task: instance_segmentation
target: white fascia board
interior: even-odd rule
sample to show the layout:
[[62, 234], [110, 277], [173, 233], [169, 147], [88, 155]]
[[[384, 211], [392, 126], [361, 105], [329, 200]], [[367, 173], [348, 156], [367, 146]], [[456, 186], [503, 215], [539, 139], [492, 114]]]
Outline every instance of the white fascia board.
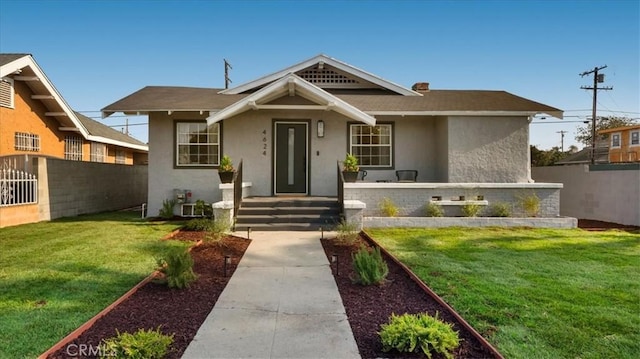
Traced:
[[3, 77], [16, 71], [26, 67], [30, 67], [50, 94], [51, 94], [69, 118], [79, 130], [85, 139], [89, 139], [89, 133], [87, 130], [81, 123], [71, 108], [35, 61], [31, 55], [27, 55], [18, 59], [17, 59], [12, 62], [1, 67], [0, 73], [0, 77]]
[[207, 124], [211, 125], [222, 120], [236, 115], [246, 111], [252, 108], [252, 104], [256, 104], [266, 99], [274, 99], [289, 92], [289, 86], [292, 82], [296, 91], [302, 97], [321, 105], [327, 106], [332, 103], [331, 109], [350, 118], [373, 126], [376, 122], [375, 118], [363, 112], [355, 107], [301, 78], [292, 72], [249, 96], [244, 98], [207, 118]]
[[563, 113], [559, 112], [547, 113], [531, 111], [403, 111], [363, 111], [372, 116], [494, 116], [498, 117], [513, 116], [533, 116], [539, 114], [546, 114], [561, 119], [563, 118]]
[[114, 145], [127, 148], [139, 150], [143, 151], [148, 152], [148, 145], [141, 145], [133, 144], [112, 139], [99, 136], [89, 135], [87, 139], [89, 141], [97, 142], [101, 143]]
[[402, 95], [409, 96], [423, 96], [421, 94], [401, 86], [365, 71], [325, 55], [321, 54], [282, 70], [232, 88], [220, 91], [221, 94], [238, 94], [243, 92], [263, 85], [281, 78], [289, 73], [294, 73], [321, 62], [334, 67], [342, 71], [353, 75]]

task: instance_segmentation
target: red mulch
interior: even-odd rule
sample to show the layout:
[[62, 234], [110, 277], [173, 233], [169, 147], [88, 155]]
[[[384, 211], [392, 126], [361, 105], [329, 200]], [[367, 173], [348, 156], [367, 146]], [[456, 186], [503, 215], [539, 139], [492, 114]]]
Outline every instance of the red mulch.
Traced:
[[[170, 289], [166, 286], [149, 282], [103, 317], [71, 343], [77, 346], [67, 345], [48, 358], [72, 358], [67, 352], [68, 346], [71, 354], [75, 354], [80, 344], [97, 346], [102, 340], [116, 335], [116, 329], [121, 332], [134, 332], [141, 328], [154, 329], [161, 325], [161, 331], [166, 334], [174, 334], [174, 341], [166, 358], [180, 358], [184, 351], [211, 310], [227, 283], [250, 242], [246, 239], [235, 237], [227, 237], [222, 245], [204, 244], [193, 248], [191, 252], [195, 263], [193, 267], [199, 278], [187, 289]], [[203, 238], [204, 232], [180, 232], [172, 238], [195, 241]], [[224, 276], [224, 255], [231, 256], [232, 263], [228, 268], [228, 277]]]
[[[322, 244], [330, 263], [333, 253], [338, 255], [339, 273], [336, 277], [336, 263], [331, 265], [353, 333], [362, 358], [424, 358], [425, 354], [401, 353], [393, 351], [386, 353], [382, 351], [382, 346], [377, 333], [381, 325], [388, 322], [391, 313], [397, 314], [427, 312], [431, 315], [439, 314], [439, 318], [453, 325], [454, 330], [459, 331], [459, 335], [462, 340], [460, 346], [454, 353], [454, 358], [494, 358], [492, 354], [443, 307], [426, 293], [414, 282], [410, 278], [403, 269], [387, 258], [385, 259], [390, 271], [386, 283], [380, 286], [362, 286], [354, 283], [351, 279], [355, 275], [352, 266], [351, 253], [359, 248], [364, 241], [352, 246], [336, 245], [335, 240], [323, 239]], [[434, 359], [444, 358], [443, 356], [433, 354]]]

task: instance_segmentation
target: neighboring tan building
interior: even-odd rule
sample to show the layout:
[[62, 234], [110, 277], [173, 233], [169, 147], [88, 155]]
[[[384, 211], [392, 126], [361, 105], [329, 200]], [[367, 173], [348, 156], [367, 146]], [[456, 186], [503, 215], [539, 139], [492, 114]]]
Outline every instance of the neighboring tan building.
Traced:
[[598, 134], [609, 134], [609, 148], [608, 157], [610, 163], [636, 162], [640, 162], [640, 125], [634, 125], [632, 126], [618, 127], [599, 131]]
[[72, 110], [37, 64], [30, 54], [0, 54], [0, 156], [23, 155], [45, 156], [70, 160], [125, 164], [143, 164], [147, 162], [148, 146], [144, 143], [76, 112]]

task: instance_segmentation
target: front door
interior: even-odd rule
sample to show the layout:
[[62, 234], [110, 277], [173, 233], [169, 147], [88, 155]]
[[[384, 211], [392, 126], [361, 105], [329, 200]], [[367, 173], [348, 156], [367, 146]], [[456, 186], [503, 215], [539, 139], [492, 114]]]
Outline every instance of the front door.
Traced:
[[275, 194], [307, 194], [307, 182], [308, 172], [307, 163], [308, 129], [308, 123], [304, 122], [275, 122], [274, 182]]

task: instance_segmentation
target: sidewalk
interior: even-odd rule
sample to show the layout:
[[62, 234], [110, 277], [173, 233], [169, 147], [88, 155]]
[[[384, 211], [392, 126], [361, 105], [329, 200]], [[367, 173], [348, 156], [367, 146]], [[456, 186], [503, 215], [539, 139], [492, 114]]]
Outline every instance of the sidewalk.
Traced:
[[[252, 242], [242, 258], [236, 271], [211, 312], [184, 353], [183, 359], [208, 358], [359, 358], [358, 349], [348, 322], [343, 305], [325, 255], [316, 232], [253, 232], [251, 236]], [[241, 237], [247, 233], [238, 233]]]

